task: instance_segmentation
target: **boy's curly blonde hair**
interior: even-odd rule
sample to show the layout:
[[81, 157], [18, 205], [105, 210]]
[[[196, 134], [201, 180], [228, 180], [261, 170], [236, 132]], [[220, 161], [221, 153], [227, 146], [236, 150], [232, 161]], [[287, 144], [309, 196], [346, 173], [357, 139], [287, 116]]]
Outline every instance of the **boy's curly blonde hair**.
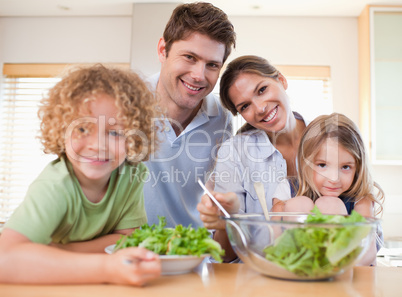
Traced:
[[42, 100], [38, 113], [41, 123], [40, 128], [41, 132], [40, 139], [46, 153], [52, 153], [61, 156], [65, 154], [65, 136], [68, 126], [75, 120], [81, 116], [78, 110], [89, 100], [93, 100], [97, 94], [106, 94], [115, 99], [115, 103], [118, 110], [119, 123], [123, 126], [126, 138], [126, 159], [128, 163], [133, 164], [147, 160], [156, 147], [157, 142], [156, 133], [157, 129], [154, 125], [155, 119], [161, 116], [155, 96], [140, 77], [132, 71], [103, 66], [99, 64], [89, 67], [83, 67], [73, 70], [50, 90], [48, 96]]

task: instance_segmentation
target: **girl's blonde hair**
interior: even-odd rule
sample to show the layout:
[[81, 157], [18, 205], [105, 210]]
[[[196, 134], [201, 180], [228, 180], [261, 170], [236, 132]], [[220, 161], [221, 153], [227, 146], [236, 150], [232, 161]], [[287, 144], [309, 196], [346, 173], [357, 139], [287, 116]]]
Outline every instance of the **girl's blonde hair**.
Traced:
[[155, 134], [154, 119], [160, 116], [156, 98], [141, 78], [134, 72], [117, 68], [107, 67], [97, 64], [93, 66], [74, 69], [69, 73], [49, 91], [48, 96], [42, 100], [38, 113], [41, 123], [40, 128], [41, 132], [40, 139], [46, 153], [52, 153], [61, 156], [65, 154], [65, 137], [67, 129], [72, 122], [83, 116], [80, 112], [80, 108], [84, 107], [89, 100], [94, 100], [97, 94], [106, 94], [113, 98], [118, 111], [119, 122], [123, 127], [126, 138], [126, 159], [128, 163], [134, 164], [148, 159], [150, 154], [155, 150], [157, 142]]
[[330, 115], [319, 116], [308, 125], [303, 134], [300, 143], [298, 153], [298, 174], [299, 188], [296, 196], [306, 196], [312, 198], [314, 201], [321, 196], [314, 184], [313, 179], [313, 170], [314, 160], [324, 142], [329, 138], [335, 138], [338, 143], [354, 157], [356, 164], [356, 172], [351, 187], [341, 195], [351, 198], [355, 202], [366, 197], [378, 205], [376, 214], [382, 213], [382, 205], [384, 198], [384, 193], [380, 186], [373, 181], [370, 171], [369, 164], [365, 149], [364, 144], [357, 126], [348, 118], [344, 114], [333, 113]]

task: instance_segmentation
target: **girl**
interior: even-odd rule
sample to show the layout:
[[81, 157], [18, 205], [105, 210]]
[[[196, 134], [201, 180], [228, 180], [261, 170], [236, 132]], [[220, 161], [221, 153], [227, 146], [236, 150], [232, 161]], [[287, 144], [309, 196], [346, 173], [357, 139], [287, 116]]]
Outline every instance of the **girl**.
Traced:
[[23, 202], [6, 224], [0, 239], [0, 282], [15, 283], [110, 283], [142, 285], [149, 280], [159, 276], [161, 267], [157, 255], [143, 249], [129, 248], [110, 256], [104, 253], [105, 247], [116, 242], [122, 234], [129, 234], [147, 221], [144, 208], [142, 176], [148, 171], [141, 161], [147, 159], [153, 148], [150, 142], [154, 134], [152, 119], [158, 115], [156, 100], [139, 76], [132, 72], [107, 68], [101, 65], [74, 70], [50, 90], [48, 98], [43, 99], [39, 112], [41, 123], [41, 140], [46, 152], [57, 154], [58, 158], [49, 164], [30, 186]]
[[[363, 141], [356, 125], [344, 115], [337, 113], [321, 116], [312, 121], [303, 134], [298, 152], [298, 181], [299, 187], [295, 198], [289, 200], [284, 203], [284, 211], [309, 211], [316, 205], [323, 213], [340, 214], [350, 214], [353, 209], [365, 216], [372, 217], [376, 214], [381, 213], [384, 194], [381, 188], [372, 180]], [[275, 197], [281, 200], [287, 200], [286, 197]], [[377, 211], [374, 210], [377, 205]]]
[[[226, 207], [229, 213], [244, 212], [263, 212], [254, 187], [255, 182], [262, 182], [265, 189], [267, 206], [271, 209], [273, 194], [281, 180], [297, 175], [296, 158], [297, 150], [301, 136], [307, 124], [301, 115], [291, 110], [289, 97], [286, 92], [288, 86], [286, 78], [272, 65], [263, 58], [255, 56], [242, 56], [229, 63], [220, 81], [220, 96], [223, 106], [231, 111], [233, 115], [240, 114], [247, 122], [246, 126], [236, 136], [222, 144], [218, 152], [218, 158], [214, 174], [216, 198]], [[210, 229], [215, 229], [214, 238], [221, 243], [226, 252], [225, 261], [230, 261], [236, 258], [227, 238], [224, 222], [218, 218], [220, 213], [207, 196], [203, 196], [197, 208], [200, 212], [204, 226]]]
[[[365, 217], [374, 217], [382, 212], [382, 205], [384, 198], [384, 193], [379, 185], [372, 180], [363, 141], [356, 125], [347, 117], [338, 113], [320, 116], [311, 122], [303, 134], [298, 152], [298, 180], [299, 188], [295, 198], [283, 202], [287, 197], [274, 198], [275, 211], [295, 211], [310, 212], [314, 206], [318, 206], [322, 213], [333, 214], [350, 214], [353, 209]], [[382, 231], [378, 230], [377, 241], [373, 241], [372, 245], [359, 264], [364, 265], [374, 264], [377, 251], [382, 243]]]

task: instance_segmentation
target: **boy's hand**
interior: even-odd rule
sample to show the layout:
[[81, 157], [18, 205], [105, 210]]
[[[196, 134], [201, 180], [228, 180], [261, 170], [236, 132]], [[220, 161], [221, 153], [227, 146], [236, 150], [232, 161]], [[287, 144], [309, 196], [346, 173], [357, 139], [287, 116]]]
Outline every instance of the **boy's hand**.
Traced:
[[[201, 197], [201, 202], [197, 205], [197, 209], [200, 213], [200, 217], [204, 224], [207, 229], [214, 229], [219, 230], [225, 229], [225, 222], [218, 217], [223, 215], [223, 214], [210, 198], [206, 194]], [[239, 211], [240, 203], [238, 198], [236, 194], [232, 192], [228, 193], [223, 193], [211, 192], [214, 196], [229, 213], [236, 213]]]
[[151, 280], [160, 276], [161, 272], [161, 263], [158, 255], [150, 251], [143, 248], [130, 247], [122, 249], [111, 255], [107, 255], [105, 267], [106, 275], [109, 275], [110, 279], [104, 281], [109, 283], [122, 284], [126, 284], [138, 286], [143, 286]]

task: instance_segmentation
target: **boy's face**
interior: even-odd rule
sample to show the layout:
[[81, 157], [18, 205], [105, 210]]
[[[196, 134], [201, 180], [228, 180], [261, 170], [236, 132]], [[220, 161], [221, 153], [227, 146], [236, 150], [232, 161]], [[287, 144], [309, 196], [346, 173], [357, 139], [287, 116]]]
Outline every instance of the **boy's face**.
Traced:
[[126, 157], [125, 146], [125, 138], [123, 128], [118, 121], [118, 111], [113, 98], [105, 94], [97, 94], [95, 99], [88, 102], [87, 109], [80, 107], [80, 112], [81, 116], [70, 124], [65, 135], [65, 144], [67, 157], [73, 166], [74, 172], [81, 184], [90, 184], [107, 183], [113, 170], [123, 163]]
[[165, 45], [163, 38], [159, 41], [158, 48], [159, 59], [162, 64], [160, 77], [157, 91], [161, 98], [162, 105], [166, 106], [173, 103], [180, 109], [185, 110], [193, 110], [198, 106], [201, 100], [213, 90], [217, 81], [221, 69], [223, 65], [223, 59], [225, 51], [225, 45], [209, 38], [208, 36], [197, 33], [192, 33], [184, 40], [175, 41], [172, 45], [168, 54], [166, 54]]

